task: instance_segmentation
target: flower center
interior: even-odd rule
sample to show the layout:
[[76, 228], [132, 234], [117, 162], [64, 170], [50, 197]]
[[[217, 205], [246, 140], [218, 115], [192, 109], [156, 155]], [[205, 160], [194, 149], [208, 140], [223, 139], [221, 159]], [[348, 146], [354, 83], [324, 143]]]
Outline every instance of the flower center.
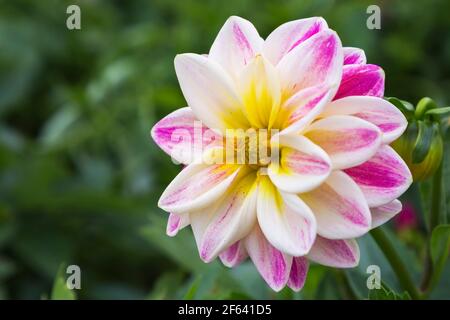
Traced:
[[273, 161], [273, 157], [276, 153], [271, 143], [271, 139], [275, 130], [260, 129], [250, 128], [245, 131], [240, 129], [227, 130], [224, 140], [226, 154], [225, 159], [226, 163], [241, 164], [248, 165], [256, 169], [260, 167], [266, 167]]

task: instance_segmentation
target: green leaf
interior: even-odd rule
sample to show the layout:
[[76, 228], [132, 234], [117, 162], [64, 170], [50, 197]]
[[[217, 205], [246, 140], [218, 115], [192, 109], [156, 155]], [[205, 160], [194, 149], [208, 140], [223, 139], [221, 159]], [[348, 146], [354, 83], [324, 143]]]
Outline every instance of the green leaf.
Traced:
[[434, 126], [424, 121], [418, 121], [418, 135], [414, 147], [412, 154], [412, 161], [414, 164], [422, 162], [426, 157], [428, 153], [431, 146], [433, 135], [434, 137]]
[[369, 290], [369, 297], [368, 295], [369, 300], [411, 300], [411, 298], [409, 294], [405, 291], [402, 293], [397, 293], [391, 289], [384, 283], [382, 283], [380, 289], [375, 289]]
[[73, 290], [72, 290], [67, 287], [65, 275], [65, 269], [66, 269], [64, 264], [62, 264], [59, 268], [58, 272], [55, 279], [51, 295], [51, 300], [76, 300], [76, 296]]
[[425, 112], [427, 113], [424, 114], [429, 115], [443, 115], [449, 113], [450, 113], [450, 107], [442, 107], [444, 108], [431, 109]]
[[422, 118], [427, 111], [434, 109], [438, 108], [437, 107], [436, 103], [430, 98], [428, 97], [423, 97], [418, 103], [415, 110], [415, 115], [416, 119], [422, 119]]
[[434, 272], [439, 272], [443, 269], [448, 256], [448, 253], [450, 249], [450, 223], [445, 225], [440, 225], [435, 228], [432, 233], [430, 244], [431, 248], [431, 255], [433, 263], [435, 269]]
[[398, 99], [399, 98], [393, 97], [386, 97], [385, 99], [391, 103], [399, 109], [407, 118], [414, 115], [414, 106], [410, 103], [406, 101]]

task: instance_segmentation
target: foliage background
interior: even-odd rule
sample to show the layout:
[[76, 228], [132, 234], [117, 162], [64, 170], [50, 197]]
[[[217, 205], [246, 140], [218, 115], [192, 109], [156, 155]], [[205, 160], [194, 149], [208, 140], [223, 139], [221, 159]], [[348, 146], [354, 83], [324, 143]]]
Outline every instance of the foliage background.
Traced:
[[[58, 268], [63, 263], [80, 265], [82, 272], [82, 289], [76, 292], [78, 298], [90, 299], [175, 298], [304, 298], [308, 299], [355, 298], [347, 288], [351, 286], [359, 298], [367, 298], [366, 273], [367, 265], [376, 264], [381, 267], [383, 281], [396, 290], [400, 289], [388, 264], [369, 236], [360, 239], [362, 256], [359, 268], [343, 272], [312, 265], [304, 291], [295, 295], [287, 289], [277, 294], [268, 289], [250, 262], [230, 271], [216, 261], [206, 266], [199, 259], [190, 230], [184, 230], [174, 239], [165, 236], [166, 214], [156, 207], [158, 196], [180, 169], [149, 139], [150, 128], [160, 118], [185, 104], [177, 83], [173, 66], [173, 57], [180, 52], [207, 52], [221, 26], [229, 15], [239, 15], [252, 21], [265, 38], [278, 24], [304, 17], [323, 16], [331, 27], [338, 32], [344, 45], [364, 48], [370, 63], [381, 65], [386, 70], [386, 96], [397, 96], [415, 103], [422, 96], [432, 96], [440, 105], [450, 102], [450, 2], [445, 0], [387, 1], [287, 0], [283, 1], [251, 0], [204, 1], [184, 0], [119, 1], [81, 0], [9, 1], [1, 0], [0, 9], [0, 298], [37, 299], [48, 297]], [[424, 227], [420, 221], [417, 227], [400, 233], [397, 243], [408, 266], [416, 276], [423, 259]], [[82, 31], [69, 31], [66, 27], [66, 9], [69, 4], [79, 4], [82, 12]], [[382, 12], [382, 30], [366, 29], [366, 7], [378, 3]], [[449, 298], [450, 286], [449, 263], [433, 298]], [[420, 218], [421, 213], [414, 187], [409, 196]]]

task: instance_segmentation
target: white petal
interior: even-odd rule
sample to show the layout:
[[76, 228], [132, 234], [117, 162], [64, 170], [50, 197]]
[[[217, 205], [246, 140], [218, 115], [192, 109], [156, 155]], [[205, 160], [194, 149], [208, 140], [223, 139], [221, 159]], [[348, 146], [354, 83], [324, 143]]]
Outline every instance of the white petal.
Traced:
[[282, 191], [293, 193], [307, 192], [317, 187], [327, 179], [331, 171], [331, 161], [326, 152], [303, 136], [297, 135], [279, 135], [280, 151], [280, 157], [279, 161], [273, 161], [268, 167], [268, 174], [273, 183]]
[[381, 143], [381, 131], [374, 125], [366, 121], [353, 116], [341, 115], [335, 115], [317, 121], [307, 128], [304, 135], [327, 152], [331, 159], [334, 169], [344, 169], [359, 165], [370, 159], [377, 151]]
[[276, 291], [279, 291], [284, 288], [288, 280], [291, 268], [292, 261], [292, 257], [279, 251], [268, 242], [257, 225], [245, 240], [246, 249], [251, 259], [255, 265], [258, 271], [271, 288]]
[[359, 48], [349, 47], [343, 47], [344, 59], [344, 65], [353, 64], [365, 64], [366, 62], [366, 58], [365, 54], [363, 50]]
[[322, 84], [335, 85], [339, 83], [342, 75], [343, 57], [341, 42], [339, 38], [333, 30], [327, 29], [316, 34], [296, 47], [282, 58], [277, 67], [280, 77], [284, 97], [290, 97], [301, 89]]
[[274, 68], [263, 56], [259, 55], [249, 62], [240, 75], [238, 85], [238, 89], [243, 99], [245, 114], [253, 128], [259, 128], [270, 129], [278, 113], [281, 97], [281, 91], [278, 76]]
[[312, 248], [307, 257], [309, 259], [322, 265], [338, 268], [351, 268], [356, 266], [359, 264], [360, 256], [359, 246], [354, 239], [342, 240], [331, 240], [318, 236]]
[[159, 199], [158, 206], [168, 212], [175, 212], [179, 213], [195, 211], [200, 209], [212, 203], [224, 194], [237, 175], [240, 169], [239, 167], [230, 165], [217, 165], [191, 164], [182, 170], [168, 186]]
[[253, 172], [244, 177], [236, 180], [225, 195], [213, 205], [205, 209], [190, 215], [191, 224], [198, 243], [198, 247], [200, 256], [203, 261], [209, 262], [216, 258], [220, 253], [237, 241], [247, 236], [254, 226], [256, 222], [256, 205], [257, 193], [256, 174]]
[[175, 160], [184, 164], [188, 164], [193, 162], [208, 148], [222, 145], [222, 137], [202, 124], [195, 116], [190, 107], [185, 107], [177, 110], [168, 115], [161, 120], [152, 128], [151, 135], [153, 139], [158, 145], [162, 149]]
[[242, 103], [237, 93], [232, 79], [218, 63], [206, 57], [195, 54], [182, 54], [175, 57], [175, 70], [184, 96], [197, 118], [201, 120], [206, 126], [223, 134], [227, 128], [247, 128], [249, 125], [242, 111], [243, 110]]
[[248, 254], [245, 248], [245, 243], [244, 245], [243, 239], [242, 241], [238, 241], [223, 251], [219, 256], [219, 257], [224, 265], [231, 268], [236, 266], [238, 265], [248, 257]]
[[400, 201], [396, 199], [391, 202], [371, 209], [372, 217], [372, 228], [375, 228], [381, 225], [382, 225], [401, 212], [402, 208], [402, 205]]
[[178, 232], [180, 230], [184, 228], [190, 224], [189, 215], [190, 214], [185, 213], [180, 215], [172, 213], [170, 213], [167, 224], [166, 230], [166, 234], [171, 237], [175, 236]]
[[382, 205], [392, 201], [404, 193], [409, 187], [413, 181], [411, 173], [408, 167], [400, 156], [389, 146], [386, 145], [381, 147], [373, 157], [359, 166], [353, 167], [344, 171], [356, 182], [363, 193], [370, 207], [374, 207]]
[[328, 28], [326, 21], [320, 17], [313, 17], [311, 18], [301, 19], [285, 23], [276, 28], [267, 38], [263, 46], [263, 54], [275, 65], [289, 52], [312, 36], [321, 31]]
[[368, 232], [371, 226], [371, 216], [369, 208], [362, 192], [353, 180], [347, 175], [341, 171], [334, 171], [327, 180], [319, 187], [308, 193], [304, 193], [300, 195], [303, 200], [312, 210], [317, 221], [317, 233], [322, 236], [331, 239], [345, 239], [358, 237], [363, 235]]
[[350, 96], [334, 101], [327, 105], [320, 116], [325, 117], [336, 115], [349, 115], [357, 117], [367, 121], [377, 126], [383, 133], [382, 137], [383, 143], [388, 144], [400, 137], [407, 127], [407, 121], [403, 114], [396, 107], [386, 100], [377, 97], [361, 96]]
[[280, 193], [272, 183], [266, 176], [260, 176], [260, 183], [257, 206], [257, 212], [258, 222], [265, 236], [272, 245], [281, 251], [294, 256], [301, 256], [307, 253], [310, 249], [314, 241], [316, 234], [316, 222], [313, 214], [306, 204], [297, 196], [293, 194]]
[[293, 290], [298, 292], [302, 289], [306, 280], [307, 275], [309, 267], [309, 263], [307, 258], [303, 257], [294, 257], [292, 263], [292, 265], [288, 282], [288, 286]]
[[288, 99], [281, 107], [274, 126], [282, 129], [281, 134], [296, 133], [300, 133], [314, 120], [319, 116], [327, 104], [332, 100], [335, 88], [327, 85], [320, 85], [312, 87], [301, 90]]
[[264, 41], [259, 35], [252, 23], [242, 18], [236, 16], [232, 16], [227, 20], [217, 36], [209, 52], [209, 58], [219, 63], [232, 77], [236, 78], [247, 63], [261, 51], [261, 48]]

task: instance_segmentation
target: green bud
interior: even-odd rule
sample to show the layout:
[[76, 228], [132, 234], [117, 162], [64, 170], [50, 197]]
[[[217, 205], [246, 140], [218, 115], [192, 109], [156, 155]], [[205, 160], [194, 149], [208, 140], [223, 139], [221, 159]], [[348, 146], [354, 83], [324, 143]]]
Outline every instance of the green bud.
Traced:
[[420, 180], [424, 180], [432, 176], [438, 168], [441, 162], [443, 154], [443, 141], [439, 129], [439, 124], [434, 122], [418, 120], [420, 121], [410, 121], [404, 134], [398, 139], [392, 143], [392, 146], [403, 159], [412, 173], [414, 181]]
[[418, 103], [415, 110], [415, 114], [414, 114], [416, 119], [422, 119], [427, 111], [432, 109], [436, 109], [437, 107], [436, 103], [430, 98], [428, 97], [423, 97]]

